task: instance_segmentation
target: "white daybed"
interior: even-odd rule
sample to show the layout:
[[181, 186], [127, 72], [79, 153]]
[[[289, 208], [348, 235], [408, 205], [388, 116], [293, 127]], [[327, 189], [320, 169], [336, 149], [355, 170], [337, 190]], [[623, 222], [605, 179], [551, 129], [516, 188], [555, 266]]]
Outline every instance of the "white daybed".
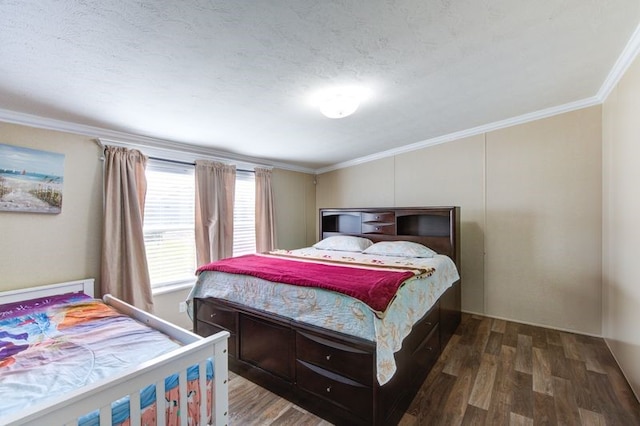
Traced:
[[[0, 419], [2, 425], [44, 424], [49, 425], [77, 425], [80, 417], [98, 409], [100, 426], [112, 425], [112, 403], [126, 396], [130, 397], [130, 425], [140, 425], [140, 390], [151, 384], [155, 384], [157, 424], [165, 425], [165, 377], [179, 373], [180, 406], [180, 424], [187, 425], [187, 406], [186, 371], [190, 367], [198, 364], [200, 395], [207, 395], [206, 365], [213, 359], [214, 370], [212, 382], [214, 387], [211, 413], [207, 413], [207, 403], [200, 404], [200, 419], [212, 418], [216, 425], [226, 425], [228, 421], [228, 367], [227, 348], [228, 332], [222, 332], [203, 338], [138, 309], [106, 294], [104, 302], [122, 313], [167, 335], [182, 345], [177, 349], [108, 378], [92, 383], [67, 394], [58, 396], [31, 407], [25, 412], [12, 413]], [[0, 305], [70, 293], [83, 293], [94, 298], [94, 279], [86, 279], [71, 282], [0, 293]]]

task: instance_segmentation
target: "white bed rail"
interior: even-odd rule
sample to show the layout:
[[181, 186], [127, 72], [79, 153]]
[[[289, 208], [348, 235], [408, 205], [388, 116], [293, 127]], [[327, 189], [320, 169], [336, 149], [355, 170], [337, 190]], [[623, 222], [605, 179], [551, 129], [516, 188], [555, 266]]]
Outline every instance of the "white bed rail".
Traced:
[[26, 300], [63, 294], [68, 293], [83, 293], [94, 298], [94, 279], [80, 280], [62, 283], [46, 285], [29, 288], [6, 291], [0, 293], [0, 304], [6, 304]]
[[[107, 294], [103, 300], [119, 311], [162, 332], [186, 345], [171, 352], [116, 375], [86, 386], [68, 394], [62, 395], [47, 402], [30, 408], [30, 412], [11, 415], [0, 418], [0, 425], [77, 425], [78, 418], [100, 409], [100, 426], [112, 426], [111, 403], [125, 396], [130, 396], [130, 425], [135, 426], [140, 425], [140, 390], [151, 384], [156, 385], [156, 413], [158, 426], [165, 424], [165, 378], [179, 372], [180, 414], [181, 425], [186, 426], [188, 417], [187, 400], [187, 369], [194, 365], [199, 365], [200, 409], [201, 424], [205, 424], [210, 416], [215, 425], [228, 425], [228, 338], [230, 334], [226, 331], [204, 338], [138, 309]], [[23, 290], [2, 293], [5, 298], [0, 298], [5, 303], [56, 294], [50, 291], [62, 285], [43, 286], [45, 294], [27, 290], [28, 298]], [[207, 412], [206, 366], [209, 358], [214, 360], [213, 395], [211, 413]], [[93, 287], [93, 279], [67, 283], [63, 283], [62, 287], [83, 288]]]
[[185, 344], [191, 343], [202, 339], [203, 338], [183, 328], [177, 327], [173, 324], [154, 315], [152, 315], [108, 294], [103, 297], [103, 301], [107, 304], [113, 307], [120, 312], [141, 322]]

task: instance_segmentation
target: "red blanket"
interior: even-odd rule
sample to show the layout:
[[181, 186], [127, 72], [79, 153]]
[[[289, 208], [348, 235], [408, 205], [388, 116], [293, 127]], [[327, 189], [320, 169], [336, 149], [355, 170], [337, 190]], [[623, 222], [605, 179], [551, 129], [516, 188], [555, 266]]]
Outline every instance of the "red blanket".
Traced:
[[397, 271], [389, 270], [380, 270], [300, 261], [256, 255], [246, 255], [213, 262], [198, 269], [198, 274], [204, 271], [215, 271], [253, 276], [270, 281], [308, 287], [317, 287], [338, 292], [359, 299], [378, 313], [384, 312], [393, 299], [398, 289], [405, 280], [414, 276], [414, 272], [406, 270]]

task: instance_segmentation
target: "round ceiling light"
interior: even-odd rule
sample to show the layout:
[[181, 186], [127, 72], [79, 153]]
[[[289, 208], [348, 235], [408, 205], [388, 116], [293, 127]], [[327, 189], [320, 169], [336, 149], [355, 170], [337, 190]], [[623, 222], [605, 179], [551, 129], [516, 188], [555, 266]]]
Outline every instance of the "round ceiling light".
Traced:
[[341, 93], [337, 93], [332, 96], [324, 99], [323, 100], [320, 105], [320, 112], [328, 118], [342, 118], [351, 115], [356, 111], [360, 104], [360, 100], [356, 97], [351, 95]]
[[336, 88], [327, 89], [316, 94], [314, 103], [319, 107], [321, 113], [328, 118], [344, 118], [354, 113], [359, 107], [361, 102], [366, 98], [368, 93], [365, 89], [354, 87], [340, 87]]

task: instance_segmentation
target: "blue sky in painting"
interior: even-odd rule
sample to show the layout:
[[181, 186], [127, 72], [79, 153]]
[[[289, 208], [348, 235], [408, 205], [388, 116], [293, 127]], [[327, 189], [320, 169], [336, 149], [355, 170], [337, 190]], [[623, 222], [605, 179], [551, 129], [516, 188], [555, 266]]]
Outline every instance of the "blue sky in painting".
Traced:
[[35, 173], [59, 177], [63, 177], [64, 169], [64, 154], [57, 153], [26, 148], [3, 144], [0, 144], [0, 169], [6, 169], [25, 170], [29, 173]]

